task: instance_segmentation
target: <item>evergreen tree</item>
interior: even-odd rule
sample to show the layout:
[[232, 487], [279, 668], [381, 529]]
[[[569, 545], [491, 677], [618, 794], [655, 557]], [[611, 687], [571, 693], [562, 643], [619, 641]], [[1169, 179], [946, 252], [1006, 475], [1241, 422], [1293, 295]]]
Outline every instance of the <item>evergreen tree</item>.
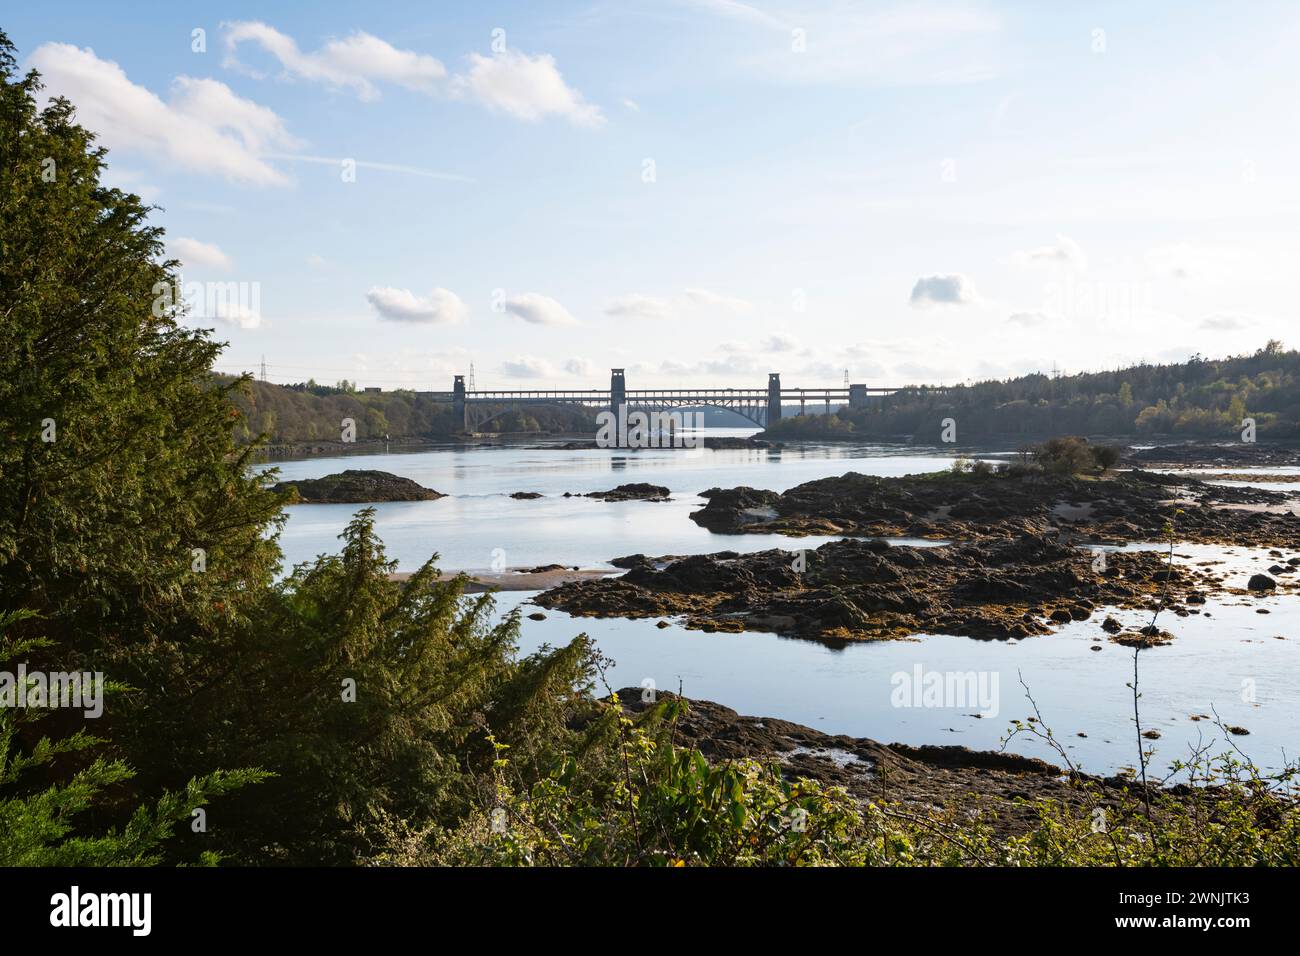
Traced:
[[156, 642], [177, 646], [218, 619], [238, 617], [259, 585], [269, 582], [279, 557], [275, 543], [264, 532], [278, 520], [278, 499], [246, 467], [246, 455], [233, 442], [231, 393], [240, 383], [214, 386], [209, 370], [221, 347], [205, 332], [182, 326], [180, 308], [162, 298], [177, 282], [176, 262], [164, 260], [163, 235], [137, 197], [102, 185], [105, 150], [94, 145], [93, 136], [73, 121], [73, 106], [61, 98], [38, 110], [39, 75], [18, 76], [13, 44], [0, 32], [0, 597], [6, 607], [34, 609], [60, 644], [83, 654]]

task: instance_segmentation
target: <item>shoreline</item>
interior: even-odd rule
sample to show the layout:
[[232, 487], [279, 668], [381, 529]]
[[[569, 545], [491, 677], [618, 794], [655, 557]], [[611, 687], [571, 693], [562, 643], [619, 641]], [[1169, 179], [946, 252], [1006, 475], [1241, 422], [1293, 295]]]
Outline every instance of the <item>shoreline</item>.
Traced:
[[[471, 594], [486, 593], [492, 591], [510, 592], [544, 590], [570, 583], [596, 580], [623, 573], [617, 570], [564, 568], [541, 570], [508, 570], [501, 572], [464, 570], [460, 571], [440, 571], [436, 580], [444, 582], [453, 580], [462, 575], [470, 579], [464, 593]], [[415, 572], [394, 572], [389, 575], [389, 580], [403, 583], [409, 581]]]

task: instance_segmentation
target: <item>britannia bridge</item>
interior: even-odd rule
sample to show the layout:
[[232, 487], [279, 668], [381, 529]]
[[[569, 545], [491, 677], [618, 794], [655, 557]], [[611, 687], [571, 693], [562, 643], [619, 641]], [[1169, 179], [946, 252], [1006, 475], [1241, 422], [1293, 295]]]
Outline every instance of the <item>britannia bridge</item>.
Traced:
[[659, 411], [687, 407], [710, 407], [727, 409], [762, 427], [781, 420], [783, 408], [797, 406], [801, 415], [811, 406], [822, 406], [827, 414], [833, 406], [866, 407], [871, 396], [880, 397], [902, 391], [896, 388], [870, 388], [865, 384], [820, 388], [793, 388], [781, 386], [780, 373], [769, 373], [767, 388], [696, 388], [628, 389], [623, 368], [614, 368], [608, 389], [570, 390], [467, 390], [464, 375], [456, 375], [452, 392], [434, 393], [436, 399], [453, 403], [456, 419], [464, 429], [485, 424], [498, 414], [485, 406], [580, 406], [610, 411], [617, 416], [621, 405], [630, 410]]

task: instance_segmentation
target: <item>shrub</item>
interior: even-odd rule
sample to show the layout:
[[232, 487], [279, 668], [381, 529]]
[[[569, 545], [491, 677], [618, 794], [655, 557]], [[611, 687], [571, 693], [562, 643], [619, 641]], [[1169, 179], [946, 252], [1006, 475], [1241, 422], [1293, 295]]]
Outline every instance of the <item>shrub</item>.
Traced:
[[1046, 471], [1054, 474], [1071, 475], [1103, 471], [1115, 465], [1119, 459], [1119, 451], [1115, 447], [1090, 445], [1086, 438], [1070, 436], [1053, 438], [1031, 449], [1032, 459]]

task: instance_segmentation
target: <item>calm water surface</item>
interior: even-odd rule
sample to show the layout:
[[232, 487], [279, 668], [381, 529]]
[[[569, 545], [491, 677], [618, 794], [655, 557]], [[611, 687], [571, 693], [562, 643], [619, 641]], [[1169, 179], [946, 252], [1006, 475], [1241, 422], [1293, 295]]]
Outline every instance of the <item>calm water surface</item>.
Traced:
[[[713, 487], [751, 486], [781, 491], [810, 480], [855, 471], [882, 476], [931, 471], [948, 467], [954, 458], [923, 450], [904, 454], [877, 446], [849, 447], [813, 446], [791, 450], [577, 450], [510, 448], [447, 449], [424, 452], [310, 459], [278, 463], [282, 480], [318, 477], [349, 468], [383, 469], [449, 495], [437, 501], [376, 504], [376, 527], [401, 570], [415, 570], [435, 551], [444, 570], [487, 570], [497, 558], [511, 568], [555, 563], [602, 569], [610, 559], [635, 553], [654, 555], [817, 547], [829, 538], [712, 534], [687, 517], [707, 503], [697, 493]], [[281, 543], [288, 566], [338, 549], [337, 537], [357, 508], [350, 505], [308, 505], [293, 507]], [[561, 495], [602, 491], [634, 481], [669, 487], [671, 502], [611, 502]], [[516, 491], [540, 492], [547, 497], [528, 501], [509, 498]]]

